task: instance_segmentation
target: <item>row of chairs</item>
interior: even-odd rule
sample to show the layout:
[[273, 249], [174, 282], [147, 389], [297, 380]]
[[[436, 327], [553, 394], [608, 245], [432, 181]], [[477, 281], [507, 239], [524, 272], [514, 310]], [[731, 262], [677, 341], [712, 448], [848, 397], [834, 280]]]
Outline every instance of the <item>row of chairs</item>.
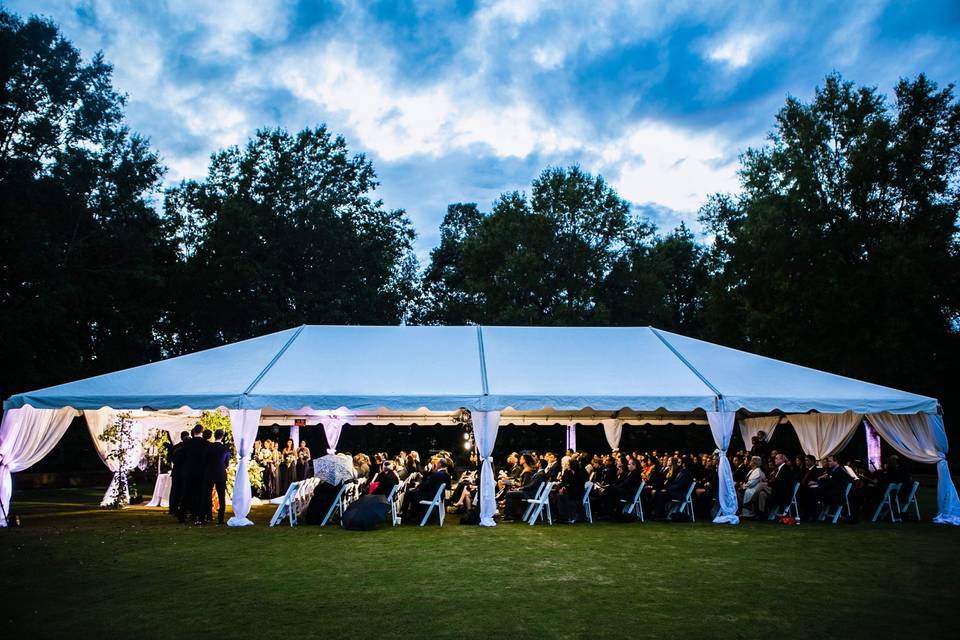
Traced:
[[[541, 486], [534, 498], [525, 500], [528, 504], [522, 519], [531, 526], [541, 520], [552, 526], [552, 516], [549, 498], [555, 482], [544, 482]], [[628, 500], [619, 500], [622, 505], [622, 512], [627, 515], [635, 515], [639, 522], [644, 522], [643, 506], [641, 500], [641, 495], [645, 486], [645, 482], [641, 482], [632, 499]], [[695, 484], [691, 483], [683, 500], [672, 500], [668, 511], [668, 515], [678, 512], [688, 514], [693, 523], [695, 519], [692, 501]], [[590, 498], [595, 485], [593, 481], [588, 481], [585, 485], [584, 495], [582, 501], [582, 506], [585, 518], [589, 523], [593, 524], [592, 509]]]
[[271, 527], [279, 525], [285, 517], [288, 518], [290, 526], [295, 526], [298, 522], [300, 517], [306, 509], [320, 480], [311, 477], [304, 480], [291, 483], [270, 522]]
[[[914, 481], [906, 498], [901, 503], [899, 493], [902, 487], [902, 483], [888, 483], [880, 502], [873, 515], [871, 522], [877, 522], [886, 515], [892, 523], [901, 522], [903, 514], [913, 509], [917, 522], [921, 519], [916, 495], [920, 482]], [[842, 502], [834, 508], [825, 505], [818, 516], [818, 521], [829, 521], [835, 525], [845, 510], [848, 517], [852, 515], [852, 511], [849, 500], [852, 484], [848, 483], [844, 490]], [[797, 500], [800, 485], [798, 481], [794, 486], [789, 503], [780, 509], [772, 509], [768, 519], [773, 520], [779, 517], [792, 517], [799, 523], [800, 515]]]

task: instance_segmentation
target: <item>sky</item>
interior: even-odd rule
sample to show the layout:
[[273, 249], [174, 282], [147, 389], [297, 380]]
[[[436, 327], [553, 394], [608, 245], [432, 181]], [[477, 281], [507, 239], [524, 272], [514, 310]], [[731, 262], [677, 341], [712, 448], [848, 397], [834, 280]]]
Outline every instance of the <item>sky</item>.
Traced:
[[323, 123], [372, 160], [381, 183], [378, 192], [386, 207], [406, 209], [418, 233], [416, 252], [423, 263], [439, 239], [439, 226], [449, 203], [476, 202], [486, 211], [501, 192], [526, 189], [544, 167], [577, 165], [602, 177], [664, 232], [684, 221], [697, 230], [697, 210], [711, 193], [737, 191], [738, 156], [749, 147], [762, 145], [787, 94], [807, 101], [827, 74], [837, 70], [847, 79], [889, 93], [898, 79], [924, 72], [940, 85], [960, 81], [960, 1], [897, 2], [862, 0], [855, 2], [565, 1], [335, 2], [280, 0], [181, 0], [133, 1], [5, 0], [3, 5], [22, 16], [38, 14], [52, 18], [87, 58], [100, 49], [114, 66], [114, 85], [128, 96], [127, 118], [132, 129], [148, 137], [168, 168], [167, 182], [203, 178], [213, 151], [246, 142], [258, 128], [281, 126], [293, 131]]

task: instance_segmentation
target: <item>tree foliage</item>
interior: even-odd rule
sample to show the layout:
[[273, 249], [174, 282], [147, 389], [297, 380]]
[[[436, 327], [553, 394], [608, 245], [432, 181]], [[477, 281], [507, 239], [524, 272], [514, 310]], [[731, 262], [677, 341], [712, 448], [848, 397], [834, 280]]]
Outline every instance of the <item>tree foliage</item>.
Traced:
[[344, 140], [322, 126], [292, 134], [280, 129], [260, 130], [244, 148], [231, 147], [214, 155], [205, 181], [186, 181], [166, 192], [165, 214], [178, 231], [183, 260], [180, 283], [190, 295], [178, 295], [172, 324], [178, 350], [188, 350], [237, 340], [305, 323], [352, 324], [398, 324], [404, 317], [417, 288], [412, 226], [402, 210], [387, 211], [371, 194], [377, 185], [372, 165], [362, 154], [350, 155]]
[[111, 69], [98, 53], [88, 64], [50, 21], [34, 18], [24, 21], [0, 9], [0, 225], [5, 231], [0, 237], [0, 358], [9, 364], [0, 378], [3, 394], [150, 360], [160, 353], [153, 336], [164, 311], [165, 284], [177, 255], [152, 204], [164, 169], [146, 140], [130, 132], [123, 124], [123, 97], [111, 87]]
[[714, 286], [711, 331], [715, 337], [785, 359], [919, 391], [950, 393], [943, 382], [956, 352], [960, 290], [957, 235], [960, 110], [951, 86], [941, 89], [923, 75], [897, 83], [892, 105], [874, 88], [856, 86], [835, 74], [828, 77], [809, 104], [790, 97], [779, 113], [767, 147], [749, 150], [742, 158], [741, 194], [714, 196], [701, 212], [701, 218], [716, 238], [715, 257], [722, 265]]

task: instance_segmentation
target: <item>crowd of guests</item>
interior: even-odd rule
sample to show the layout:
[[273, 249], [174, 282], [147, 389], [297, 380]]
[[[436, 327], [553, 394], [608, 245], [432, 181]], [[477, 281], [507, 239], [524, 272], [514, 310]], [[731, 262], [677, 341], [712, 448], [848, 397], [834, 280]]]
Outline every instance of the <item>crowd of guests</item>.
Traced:
[[295, 448], [294, 439], [288, 439], [285, 447], [281, 450], [278, 442], [267, 439], [262, 441], [257, 439], [254, 443], [252, 457], [263, 469], [263, 488], [259, 493], [258, 497], [268, 500], [285, 494], [290, 485], [294, 482], [303, 480], [313, 475], [312, 458], [310, 450], [305, 440], [300, 442], [300, 446]]
[[889, 484], [900, 484], [900, 500], [905, 499], [911, 488], [912, 480], [908, 469], [896, 455], [890, 455], [879, 469], [871, 468], [860, 459], [851, 459], [844, 465], [837, 456], [832, 455], [820, 460], [811, 455], [798, 455], [791, 460], [789, 456], [770, 447], [762, 430], [752, 440], [750, 452], [741, 451], [734, 455], [731, 463], [741, 505], [741, 518], [767, 518], [771, 512], [780, 513], [790, 504], [796, 484], [800, 483], [795, 497], [801, 520], [817, 519], [824, 506], [832, 510], [840, 506], [845, 508], [844, 499], [848, 484], [850, 488], [848, 500], [850, 509], [849, 518], [868, 517], [873, 514]]

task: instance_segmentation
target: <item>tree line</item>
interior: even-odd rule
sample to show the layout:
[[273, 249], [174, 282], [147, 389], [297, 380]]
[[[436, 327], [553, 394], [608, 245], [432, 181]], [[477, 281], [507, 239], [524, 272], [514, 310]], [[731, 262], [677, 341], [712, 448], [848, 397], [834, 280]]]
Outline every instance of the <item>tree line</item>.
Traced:
[[958, 396], [950, 367], [960, 353], [960, 247], [958, 243], [960, 108], [952, 83], [942, 87], [922, 74], [898, 82], [890, 96], [830, 74], [808, 102], [789, 97], [776, 115], [766, 144], [742, 154], [738, 192], [711, 196], [700, 211], [703, 239], [686, 226], [662, 233], [602, 179], [576, 167], [546, 167], [525, 192], [505, 192], [485, 211], [476, 203], [451, 203], [440, 227], [441, 241], [422, 268], [412, 252], [416, 233], [405, 211], [388, 209], [374, 195], [378, 182], [372, 162], [323, 125], [293, 133], [277, 128], [260, 130], [244, 145], [222, 149], [212, 156], [206, 177], [165, 187], [163, 162], [148, 140], [129, 129], [124, 119], [125, 96], [112, 86], [111, 67], [99, 53], [87, 62], [51, 21], [34, 17], [24, 20], [0, 8], [0, 353], [0, 395], [15, 393], [309, 323], [388, 324], [649, 325], [790, 361], [938, 397], [950, 405]]

